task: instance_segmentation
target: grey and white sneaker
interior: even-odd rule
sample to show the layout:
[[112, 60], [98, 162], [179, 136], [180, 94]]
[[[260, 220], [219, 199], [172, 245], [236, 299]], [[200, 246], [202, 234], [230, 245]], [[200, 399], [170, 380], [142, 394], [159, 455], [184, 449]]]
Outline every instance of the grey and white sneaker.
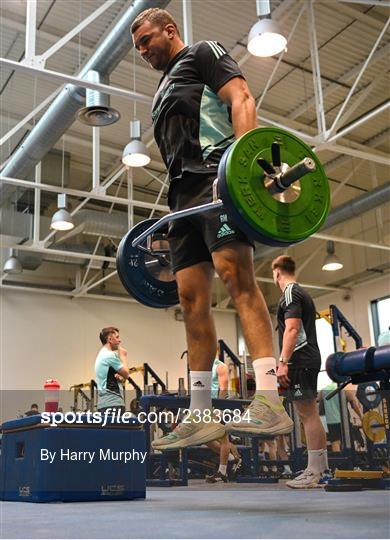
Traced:
[[256, 396], [251, 403], [239, 422], [228, 422], [225, 426], [227, 432], [239, 433], [243, 435], [263, 435], [271, 437], [278, 435], [291, 433], [294, 426], [293, 422], [288, 415], [283, 407], [275, 407], [265, 398], [260, 398]]
[[307, 469], [293, 479], [286, 482], [286, 486], [287, 486], [293, 489], [305, 489], [320, 488], [324, 486], [320, 482], [321, 478], [321, 474], [312, 472], [310, 469]]
[[216, 419], [210, 423], [200, 422], [196, 422], [190, 417], [188, 417], [186, 423], [179, 424], [172, 432], [165, 436], [155, 440], [151, 444], [153, 449], [162, 451], [171, 450], [175, 450], [185, 448], [189, 446], [194, 446], [203, 444], [221, 438], [225, 435], [225, 429], [223, 425], [218, 423]]

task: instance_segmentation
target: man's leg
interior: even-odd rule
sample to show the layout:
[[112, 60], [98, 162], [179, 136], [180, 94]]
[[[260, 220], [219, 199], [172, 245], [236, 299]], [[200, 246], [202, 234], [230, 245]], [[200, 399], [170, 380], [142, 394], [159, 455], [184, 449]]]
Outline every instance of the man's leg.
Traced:
[[193, 415], [181, 424], [170, 434], [153, 442], [153, 448], [164, 450], [182, 448], [191, 445], [202, 444], [223, 437], [225, 430], [223, 426], [216, 421], [202, 422], [203, 412], [212, 410], [211, 391], [211, 380], [212, 364], [216, 355], [217, 343], [216, 333], [211, 311], [211, 289], [214, 270], [210, 262], [202, 262], [176, 272], [176, 277], [181, 307], [183, 312], [188, 348], [188, 359], [190, 367], [191, 389], [190, 409]]
[[[271, 440], [267, 440], [266, 443], [268, 447], [268, 452], [270, 462], [271, 461], [276, 461], [277, 459], [277, 449], [276, 440], [275, 438]], [[276, 473], [277, 473], [277, 468], [276, 464], [274, 464], [270, 466], [270, 468], [271, 472]]]
[[[219, 467], [216, 473], [206, 476], [206, 482], [210, 483], [223, 482], [227, 483], [227, 466], [230, 450], [230, 445], [229, 440], [227, 435], [226, 435], [218, 441], [219, 445]], [[214, 449], [215, 441], [207, 444], [211, 449]]]
[[341, 452], [341, 426], [340, 422], [335, 424], [328, 424], [330, 442], [331, 444], [331, 450], [336, 453]]
[[178, 271], [175, 276], [177, 281], [180, 303], [183, 313], [187, 340], [188, 352], [188, 359], [191, 370], [206, 371], [211, 371], [217, 348], [217, 340], [215, 327], [211, 312], [211, 292], [214, 270], [211, 263], [207, 262], [203, 262]]
[[321, 487], [319, 483], [322, 474], [328, 470], [328, 466], [326, 444], [326, 434], [319, 415], [317, 404], [315, 399], [303, 399], [295, 402], [296, 409], [303, 425], [306, 441], [308, 453], [308, 464], [306, 470], [296, 478], [286, 483], [287, 486], [294, 488], [306, 488]]
[[223, 281], [238, 311], [247, 346], [252, 359], [267, 357], [274, 357], [271, 322], [267, 306], [263, 296], [256, 282], [253, 265], [253, 248], [248, 244], [241, 242], [231, 242], [215, 250], [212, 254], [215, 270]]
[[[287, 461], [289, 460], [289, 456], [287, 452], [285, 443], [286, 443], [284, 435], [280, 435], [276, 437], [277, 449], [277, 454], [279, 459], [283, 461]], [[285, 463], [283, 466], [282, 478], [286, 477], [290, 478], [292, 474], [291, 468], [289, 464]]]
[[215, 269], [223, 281], [238, 311], [246, 343], [253, 362], [256, 381], [256, 394], [250, 409], [250, 422], [229, 423], [229, 430], [258, 434], [276, 435], [290, 432], [294, 426], [284, 409], [280, 401], [277, 388], [276, 363], [273, 351], [271, 322], [268, 310], [263, 296], [256, 282], [253, 265], [253, 249], [249, 244], [242, 242], [231, 242], [213, 251], [212, 256]]

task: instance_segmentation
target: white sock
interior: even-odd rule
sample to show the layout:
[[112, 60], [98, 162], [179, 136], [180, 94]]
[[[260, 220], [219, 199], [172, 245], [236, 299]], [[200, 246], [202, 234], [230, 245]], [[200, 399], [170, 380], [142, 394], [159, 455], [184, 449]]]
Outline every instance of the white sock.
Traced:
[[224, 465], [220, 464], [219, 467], [218, 472], [221, 472], [221, 474], [226, 475], [227, 469], [227, 465]]
[[322, 457], [321, 472], [327, 471], [329, 470], [328, 457], [327, 449], [325, 448], [323, 451]]
[[190, 396], [190, 410], [193, 411], [196, 409], [200, 411], [204, 411], [206, 409], [212, 410], [211, 385], [212, 371], [190, 371], [190, 379], [191, 383]]
[[318, 450], [308, 450], [308, 464], [307, 468], [314, 473], [321, 473], [325, 470], [324, 465], [324, 454], [328, 454], [327, 453], [326, 449], [322, 449]]
[[280, 401], [277, 388], [276, 365], [276, 360], [272, 357], [264, 357], [254, 360], [252, 364], [255, 372], [256, 388], [256, 395], [264, 397], [273, 404], [277, 405], [280, 409], [282, 405]]
[[292, 472], [291, 469], [289, 465], [284, 465], [284, 472], [285, 472], [289, 474], [293, 473]]

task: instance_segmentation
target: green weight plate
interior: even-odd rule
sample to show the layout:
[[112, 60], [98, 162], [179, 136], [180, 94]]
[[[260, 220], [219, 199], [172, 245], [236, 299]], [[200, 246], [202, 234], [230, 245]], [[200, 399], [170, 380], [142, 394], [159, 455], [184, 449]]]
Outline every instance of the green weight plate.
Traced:
[[[328, 182], [322, 166], [317, 156], [308, 145], [291, 133], [274, 127], [253, 129], [241, 137], [233, 144], [226, 159], [225, 180], [229, 201], [237, 210], [250, 229], [252, 237], [261, 242], [265, 237], [278, 243], [295, 243], [305, 239], [316, 232], [325, 221], [330, 207], [330, 195]], [[273, 142], [279, 143], [281, 151], [281, 161], [291, 167], [306, 157], [313, 159], [316, 165], [315, 171], [307, 174], [294, 184], [296, 197], [292, 202], [282, 202], [269, 193], [265, 185], [265, 174], [257, 162], [260, 157], [272, 163], [271, 146]]]

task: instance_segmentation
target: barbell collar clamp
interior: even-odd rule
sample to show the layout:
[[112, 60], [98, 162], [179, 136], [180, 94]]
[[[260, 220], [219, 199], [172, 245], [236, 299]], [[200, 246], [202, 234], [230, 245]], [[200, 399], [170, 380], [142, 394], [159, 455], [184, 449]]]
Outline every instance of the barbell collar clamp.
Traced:
[[193, 207], [168, 214], [161, 218], [138, 236], [132, 241], [132, 247], [137, 247], [142, 242], [149, 236], [166, 224], [170, 222], [175, 221], [182, 218], [197, 214], [202, 213], [209, 210], [222, 207], [224, 203], [219, 199], [214, 200], [210, 203], [205, 204]]
[[314, 160], [308, 157], [307, 157], [302, 160], [288, 169], [283, 173], [273, 176], [273, 182], [267, 188], [271, 195], [277, 194], [283, 192], [290, 187], [290, 185], [304, 176], [309, 173], [313, 172], [316, 168]]

